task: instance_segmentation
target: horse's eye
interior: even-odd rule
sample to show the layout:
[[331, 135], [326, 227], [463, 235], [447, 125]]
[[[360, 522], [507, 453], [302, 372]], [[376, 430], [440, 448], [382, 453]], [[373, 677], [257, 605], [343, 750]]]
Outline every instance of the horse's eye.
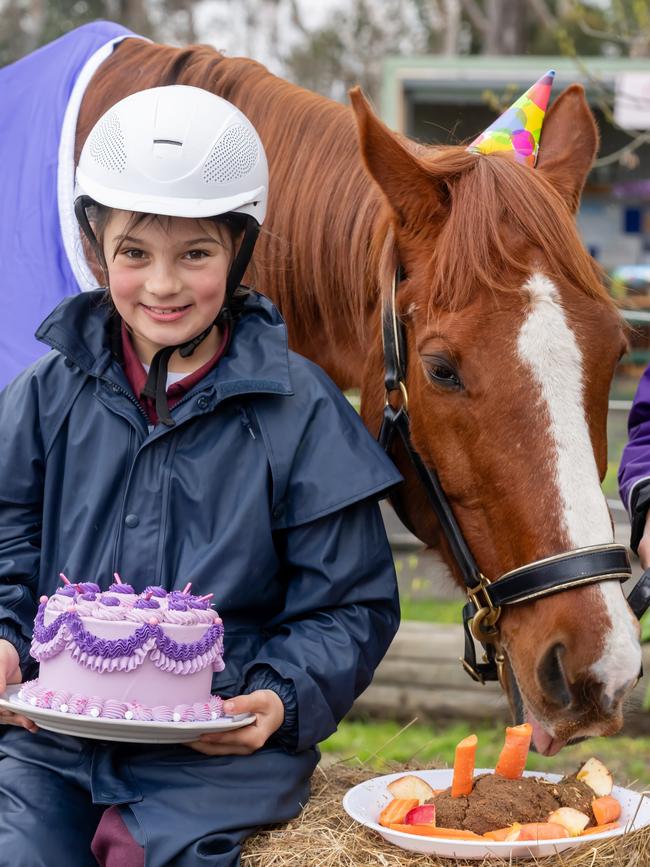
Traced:
[[454, 365], [449, 359], [438, 357], [427, 357], [425, 361], [426, 366], [429, 377], [435, 384], [449, 390], [459, 390], [463, 387], [459, 375]]

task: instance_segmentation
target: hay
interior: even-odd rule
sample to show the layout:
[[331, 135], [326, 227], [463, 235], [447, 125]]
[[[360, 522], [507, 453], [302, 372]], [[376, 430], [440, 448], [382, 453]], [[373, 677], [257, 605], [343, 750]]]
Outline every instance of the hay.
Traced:
[[[286, 825], [269, 828], [249, 839], [244, 846], [241, 859], [242, 867], [371, 867], [416, 867], [421, 864], [430, 867], [499, 867], [505, 867], [511, 862], [496, 858], [479, 861], [463, 861], [407, 852], [389, 844], [379, 836], [350, 819], [341, 806], [342, 797], [349, 788], [377, 775], [377, 771], [340, 762], [327, 768], [318, 767], [312, 781], [312, 796], [301, 815]], [[650, 867], [650, 827], [606, 842], [598, 846], [586, 844], [575, 852], [566, 852], [549, 857], [524, 862], [541, 867]], [[402, 766], [384, 769], [384, 773], [408, 768]]]

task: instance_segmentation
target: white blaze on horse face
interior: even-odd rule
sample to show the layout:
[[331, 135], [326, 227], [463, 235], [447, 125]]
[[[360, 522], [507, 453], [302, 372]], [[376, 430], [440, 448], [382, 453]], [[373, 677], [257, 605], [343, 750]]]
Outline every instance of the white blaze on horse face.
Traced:
[[[532, 370], [550, 419], [550, 436], [555, 445], [555, 478], [569, 547], [576, 548], [613, 542], [613, 532], [606, 501], [601, 489], [585, 411], [582, 354], [575, 336], [566, 319], [557, 289], [547, 277], [538, 273], [531, 276], [523, 288], [531, 298], [530, 311], [522, 326], [517, 343], [519, 358]], [[641, 654], [637, 625], [625, 601], [617, 581], [607, 581], [598, 585], [611, 626], [604, 636], [604, 648], [601, 658], [591, 668], [593, 676], [605, 685], [606, 696], [610, 699], [639, 674]]]

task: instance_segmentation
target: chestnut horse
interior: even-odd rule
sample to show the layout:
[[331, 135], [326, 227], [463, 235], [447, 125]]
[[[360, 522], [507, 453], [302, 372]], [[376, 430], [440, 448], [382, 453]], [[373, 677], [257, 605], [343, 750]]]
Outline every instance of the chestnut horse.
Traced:
[[[601, 276], [579, 240], [574, 219], [584, 182], [599, 143], [597, 131], [580, 86], [569, 86], [547, 113], [537, 167], [533, 170], [501, 154], [477, 155], [459, 147], [424, 147], [393, 133], [380, 122], [359, 92], [353, 93], [353, 110], [279, 79], [253, 60], [224, 57], [207, 46], [176, 48], [127, 39], [97, 70], [85, 94], [77, 127], [76, 158], [93, 124], [114, 102], [140, 89], [177, 83], [203, 87], [235, 103], [257, 127], [271, 164], [269, 217], [256, 252], [256, 286], [278, 304], [287, 322], [291, 347], [321, 365], [343, 389], [360, 386], [363, 418], [373, 434], [377, 434], [385, 401], [379, 303], [399, 259], [408, 277], [398, 286], [397, 307], [406, 332], [412, 440], [425, 465], [435, 468], [481, 571], [491, 580], [526, 563], [574, 549], [613, 541], [612, 523], [600, 485], [606, 469], [606, 425], [609, 385], [626, 343], [619, 316], [603, 287]], [[507, 660], [507, 691], [515, 717], [532, 722], [537, 750], [550, 755], [574, 738], [615, 733], [622, 725], [622, 702], [641, 670], [638, 626], [616, 581], [607, 581], [508, 607], [501, 620], [500, 641]], [[402, 501], [410, 524], [423, 542], [440, 550], [454, 572], [455, 563], [403, 449], [393, 455], [405, 478]]]

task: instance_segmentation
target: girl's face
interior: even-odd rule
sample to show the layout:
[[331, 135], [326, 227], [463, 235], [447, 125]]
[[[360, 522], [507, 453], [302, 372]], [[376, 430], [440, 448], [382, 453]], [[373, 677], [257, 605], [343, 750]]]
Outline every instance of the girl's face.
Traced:
[[[204, 331], [216, 318], [224, 301], [227, 275], [233, 254], [232, 244], [228, 231], [208, 221], [177, 217], [143, 220], [125, 234], [133, 216], [131, 212], [114, 210], [107, 221], [103, 235], [103, 247], [108, 270], [110, 292], [114, 305], [130, 331], [137, 354], [144, 363], [149, 363], [157, 351], [166, 346], [182, 344]], [[219, 339], [215, 329], [214, 340]]]

